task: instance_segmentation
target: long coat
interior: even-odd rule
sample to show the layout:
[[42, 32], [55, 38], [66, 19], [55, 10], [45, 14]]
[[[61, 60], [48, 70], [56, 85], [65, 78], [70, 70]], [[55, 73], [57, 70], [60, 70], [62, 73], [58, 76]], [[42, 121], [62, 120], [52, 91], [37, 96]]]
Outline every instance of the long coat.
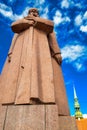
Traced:
[[60, 51], [53, 30], [53, 22], [40, 18], [39, 17], [35, 18], [36, 24], [33, 26], [31, 26], [25, 22], [24, 23], [25, 19], [30, 20], [28, 19], [32, 19], [31, 17], [27, 17], [25, 18], [17, 21], [12, 24], [12, 30], [16, 33], [13, 39], [11, 47], [9, 53], [10, 56], [11, 54], [11, 61], [6, 60], [5, 66], [2, 73], [1, 79], [0, 88], [3, 88], [0, 101], [1, 100], [2, 104], [55, 104], [55, 102], [58, 106], [58, 113], [61, 115], [69, 115], [69, 111], [68, 106], [66, 95], [63, 78], [60, 66], [52, 55]]

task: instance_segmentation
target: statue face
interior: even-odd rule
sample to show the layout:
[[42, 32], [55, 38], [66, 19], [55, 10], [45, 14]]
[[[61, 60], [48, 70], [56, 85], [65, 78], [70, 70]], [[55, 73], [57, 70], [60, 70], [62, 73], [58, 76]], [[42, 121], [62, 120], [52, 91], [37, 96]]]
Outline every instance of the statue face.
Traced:
[[32, 9], [29, 11], [29, 15], [32, 15], [36, 17], [39, 17], [39, 14], [37, 9]]

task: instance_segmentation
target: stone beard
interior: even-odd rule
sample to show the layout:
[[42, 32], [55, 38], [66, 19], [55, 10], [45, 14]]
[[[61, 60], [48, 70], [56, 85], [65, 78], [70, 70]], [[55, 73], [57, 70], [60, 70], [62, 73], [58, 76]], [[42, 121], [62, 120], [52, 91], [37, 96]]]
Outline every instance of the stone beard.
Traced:
[[3, 104], [57, 104], [58, 108], [58, 111], [59, 115], [69, 115], [69, 112], [67, 100], [64, 83], [62, 74], [61, 69], [61, 57], [60, 50], [57, 43], [53, 29], [54, 26], [52, 21], [44, 19], [39, 17], [39, 13], [37, 9], [33, 8], [29, 10], [29, 12], [28, 16], [22, 19], [12, 23], [11, 27], [13, 31], [13, 32], [17, 33], [14, 36], [8, 55], [2, 74], [0, 85], [2, 89], [1, 93], [0, 102]]

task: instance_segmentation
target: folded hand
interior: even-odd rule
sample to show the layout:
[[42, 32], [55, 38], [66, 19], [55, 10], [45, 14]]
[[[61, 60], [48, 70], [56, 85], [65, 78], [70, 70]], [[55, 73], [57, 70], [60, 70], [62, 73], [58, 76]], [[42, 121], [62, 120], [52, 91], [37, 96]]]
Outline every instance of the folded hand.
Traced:
[[24, 18], [23, 23], [26, 23], [32, 26], [36, 23], [35, 22], [33, 19], [27, 19], [29, 20], [25, 19]]
[[61, 54], [57, 54], [55, 57], [57, 62], [58, 62], [58, 63], [60, 66], [62, 62], [62, 58]]

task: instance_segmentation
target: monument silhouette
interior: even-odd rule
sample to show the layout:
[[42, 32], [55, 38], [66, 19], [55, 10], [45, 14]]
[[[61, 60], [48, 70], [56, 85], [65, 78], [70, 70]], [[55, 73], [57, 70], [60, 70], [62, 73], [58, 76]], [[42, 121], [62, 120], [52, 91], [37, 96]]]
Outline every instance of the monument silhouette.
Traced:
[[72, 128], [71, 129], [71, 124], [75, 123], [75, 119], [70, 117], [69, 109], [67, 101], [66, 93], [63, 78], [61, 69], [61, 65], [62, 59], [60, 49], [57, 43], [54, 31], [53, 32], [54, 25], [52, 21], [45, 19], [39, 17], [39, 11], [35, 8], [31, 8], [29, 11], [28, 16], [27, 16], [22, 19], [12, 23], [11, 27], [14, 33], [15, 33], [8, 55], [2, 74], [0, 78], [0, 90], [1, 88], [0, 97], [1, 106], [0, 110], [2, 114], [3, 119], [2, 117], [1, 123], [2, 122], [1, 128], [4, 128], [4, 130], [44, 130], [42, 129], [51, 130], [65, 130], [65, 128], [70, 128], [70, 130], [76, 130], [76, 126], [72, 126]]

